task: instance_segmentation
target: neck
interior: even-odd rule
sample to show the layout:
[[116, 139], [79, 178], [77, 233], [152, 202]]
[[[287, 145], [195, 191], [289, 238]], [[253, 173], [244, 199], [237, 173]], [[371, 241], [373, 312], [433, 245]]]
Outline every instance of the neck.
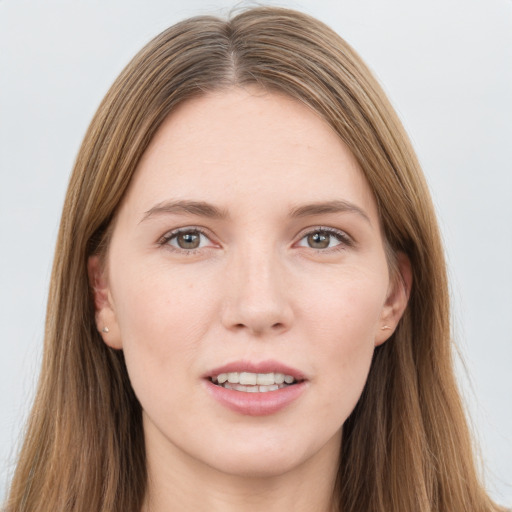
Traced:
[[192, 458], [175, 447], [164, 449], [151, 444], [146, 445], [148, 476], [148, 485], [145, 502], [142, 512], [174, 512], [184, 510], [223, 512], [272, 512], [286, 510], [297, 512], [338, 512], [337, 505], [332, 502], [338, 465], [338, 458], [341, 436], [337, 436], [328, 442], [322, 450], [313, 457], [299, 465], [281, 474], [273, 475], [253, 475], [227, 474]]

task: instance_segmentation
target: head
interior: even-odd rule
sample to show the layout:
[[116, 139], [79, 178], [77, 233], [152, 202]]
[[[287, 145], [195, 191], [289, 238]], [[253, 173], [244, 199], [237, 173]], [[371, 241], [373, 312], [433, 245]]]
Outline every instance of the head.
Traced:
[[[455, 393], [450, 359], [448, 300], [443, 254], [434, 212], [425, 181], [402, 125], [370, 71], [347, 43], [321, 23], [305, 15], [282, 9], [258, 8], [241, 13], [228, 21], [207, 17], [194, 18], [169, 28], [146, 46], [123, 71], [100, 106], [85, 137], [68, 190], [59, 237], [49, 303], [44, 366], [40, 396], [57, 408], [50, 422], [62, 445], [53, 449], [69, 462], [69, 486], [74, 485], [81, 496], [94, 494], [105, 509], [132, 509], [143, 497], [145, 482], [145, 458], [141, 407], [130, 384], [121, 343], [99, 332], [108, 320], [98, 314], [102, 309], [98, 268], [108, 277], [108, 263], [122, 213], [153, 146], [174, 121], [202, 103], [239, 94], [278, 99], [316, 119], [343, 149], [371, 197], [391, 288], [404, 297], [397, 314], [391, 317], [391, 330], [382, 329], [368, 357], [368, 375], [357, 404], [348, 411], [344, 426], [336, 495], [348, 511], [366, 502], [368, 510], [377, 510], [375, 503], [399, 502], [412, 509], [432, 498], [435, 466], [427, 447], [440, 444], [437, 407]], [[77, 437], [90, 448], [88, 458], [104, 470], [106, 491], [101, 495], [90, 479], [72, 483], [78, 462], [65, 455]], [[411, 492], [407, 497], [398, 487], [409, 481]], [[120, 498], [118, 488], [133, 489]]]

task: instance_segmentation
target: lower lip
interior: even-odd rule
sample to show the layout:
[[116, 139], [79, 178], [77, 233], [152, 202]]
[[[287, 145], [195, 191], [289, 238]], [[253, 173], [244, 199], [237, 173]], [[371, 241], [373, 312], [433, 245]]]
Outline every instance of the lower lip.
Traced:
[[305, 391], [306, 385], [304, 381], [274, 391], [262, 392], [245, 392], [228, 389], [206, 380], [205, 382], [208, 392], [221, 404], [231, 410], [240, 414], [251, 416], [264, 416], [273, 414], [282, 410], [299, 398], [301, 394]]

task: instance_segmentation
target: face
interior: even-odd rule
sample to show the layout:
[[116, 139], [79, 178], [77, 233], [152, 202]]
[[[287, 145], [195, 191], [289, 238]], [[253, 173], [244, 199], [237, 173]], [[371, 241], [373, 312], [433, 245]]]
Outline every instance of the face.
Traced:
[[387, 340], [397, 323], [406, 303], [405, 290], [389, 273], [375, 200], [352, 154], [323, 120], [304, 106], [287, 97], [254, 89], [236, 89], [207, 95], [184, 103], [168, 117], [145, 152], [116, 218], [105, 267], [93, 256], [88, 265], [95, 292], [98, 330], [107, 325], [109, 332], [102, 334], [106, 343], [124, 352], [131, 383], [142, 406], [147, 451], [231, 474], [262, 475], [284, 473], [308, 464], [336, 464], [342, 426], [358, 400], [366, 380], [375, 346]]

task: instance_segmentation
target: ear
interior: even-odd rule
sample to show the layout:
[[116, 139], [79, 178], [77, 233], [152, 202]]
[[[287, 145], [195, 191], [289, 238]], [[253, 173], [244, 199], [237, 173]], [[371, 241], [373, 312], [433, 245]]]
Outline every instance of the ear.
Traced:
[[113, 302], [108, 283], [106, 272], [99, 256], [95, 255], [88, 258], [88, 272], [89, 282], [93, 292], [95, 311], [95, 318], [96, 326], [106, 344], [114, 349], [122, 349], [120, 333]]
[[381, 316], [375, 340], [375, 346], [382, 344], [393, 334], [407, 306], [412, 286], [412, 272], [410, 260], [405, 253], [399, 252], [397, 255], [396, 270], [391, 277], [386, 301], [382, 310]]

